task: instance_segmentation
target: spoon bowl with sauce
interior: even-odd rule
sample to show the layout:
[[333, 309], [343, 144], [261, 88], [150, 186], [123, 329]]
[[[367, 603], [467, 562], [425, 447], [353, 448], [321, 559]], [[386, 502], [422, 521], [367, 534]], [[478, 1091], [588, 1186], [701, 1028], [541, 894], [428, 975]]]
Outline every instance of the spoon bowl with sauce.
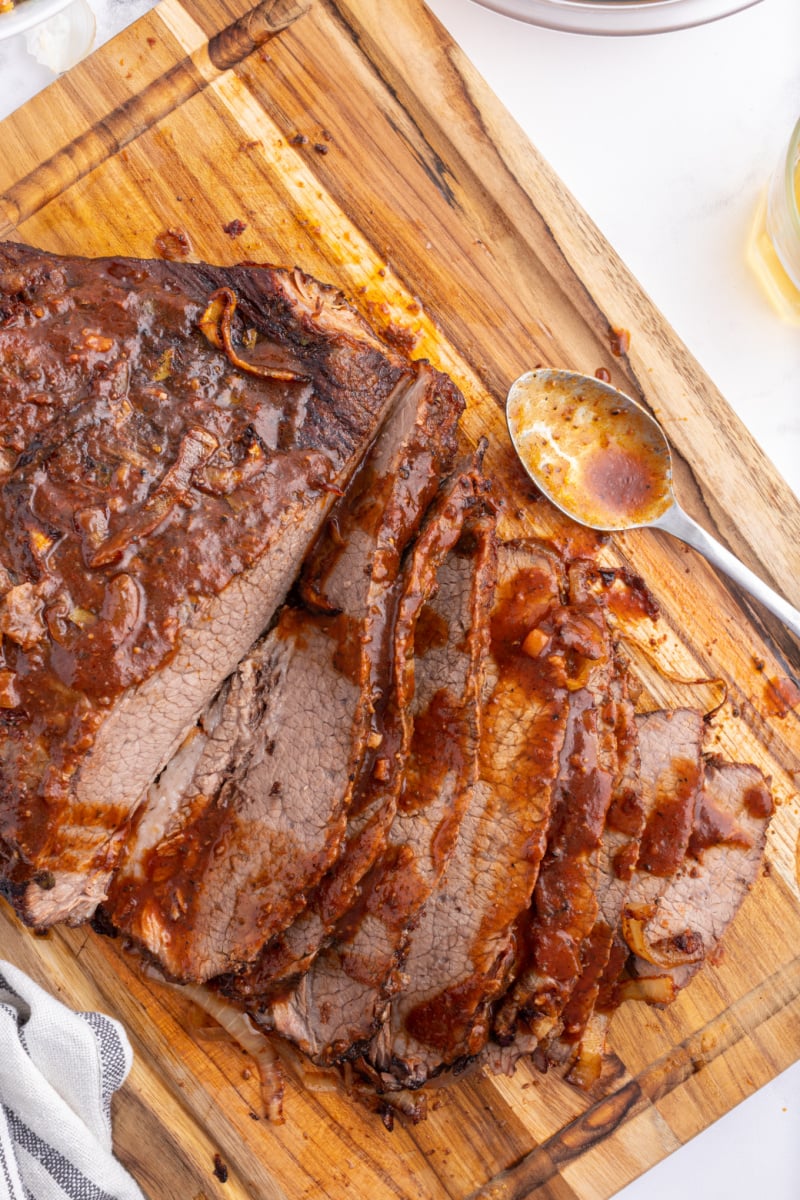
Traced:
[[541, 369], [524, 374], [511, 385], [505, 411], [512, 443], [528, 475], [549, 500], [572, 519], [592, 529], [613, 532], [644, 527], [663, 529], [692, 547], [776, 615], [800, 638], [800, 613], [697, 524], [679, 505], [673, 493], [671, 451], [662, 427], [640, 404], [597, 378], [563, 370]]

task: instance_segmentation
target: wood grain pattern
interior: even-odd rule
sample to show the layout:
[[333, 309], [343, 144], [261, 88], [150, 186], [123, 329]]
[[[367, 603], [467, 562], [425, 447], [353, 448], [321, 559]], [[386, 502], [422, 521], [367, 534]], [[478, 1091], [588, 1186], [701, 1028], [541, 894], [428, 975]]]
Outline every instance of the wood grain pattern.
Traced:
[[[316, 0], [308, 14], [292, 0], [249, 7], [246, 0], [168, 0], [0, 126], [0, 233], [58, 252], [153, 254], [156, 235], [173, 226], [188, 231], [196, 259], [291, 262], [342, 287], [375, 325], [416, 338], [416, 352], [450, 372], [468, 396], [465, 441], [489, 436], [488, 465], [504, 503], [504, 531], [544, 530], [579, 547], [583, 535], [533, 496], [510, 452], [500, 408], [510, 380], [536, 363], [609, 370], [613, 381], [649, 405], [667, 427], [675, 451], [677, 486], [688, 509], [792, 601], [800, 602], [800, 508], [790, 492], [613, 252], [424, 7], [399, 0]], [[800, 1056], [800, 911], [796, 873], [800, 732], [795, 711], [776, 718], [767, 682], [798, 671], [798, 648], [784, 631], [694, 556], [659, 535], [639, 532], [608, 542], [602, 554], [645, 576], [663, 609], [656, 645], [630, 645], [646, 703], [715, 703], [724, 684], [729, 698], [709, 729], [707, 748], [757, 763], [771, 775], [780, 806], [769, 838], [768, 863], [728, 938], [726, 954], [663, 1013], [628, 1005], [614, 1024], [610, 1059], [600, 1087], [588, 1097], [524, 1065], [510, 1079], [468, 1075], [438, 1094], [427, 1124], [388, 1132], [341, 1089], [311, 1092], [289, 1073], [283, 1126], [264, 1121], [258, 1083], [247, 1056], [229, 1041], [209, 1038], [202, 1015], [187, 997], [148, 978], [124, 948], [87, 930], [59, 930], [39, 939], [0, 911], [1, 951], [76, 1007], [104, 1009], [124, 1020], [134, 1044], [136, 1064], [116, 1106], [116, 1148], [151, 1198], [298, 1200], [303, 1197], [603, 1200]], [[612, 355], [609, 331], [622, 326], [632, 334], [628, 356]], [[235, 217], [247, 224], [235, 241], [222, 228]], [[214, 1174], [215, 1154], [229, 1167], [224, 1185]], [[679, 682], [702, 677], [723, 681], [701, 686]]]

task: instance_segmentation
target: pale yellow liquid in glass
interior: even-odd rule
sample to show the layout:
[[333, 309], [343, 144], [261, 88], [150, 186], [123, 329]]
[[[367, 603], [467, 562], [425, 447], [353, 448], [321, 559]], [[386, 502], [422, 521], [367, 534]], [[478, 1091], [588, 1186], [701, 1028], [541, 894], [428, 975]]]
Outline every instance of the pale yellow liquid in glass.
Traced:
[[[749, 263], [774, 307], [785, 320], [800, 325], [800, 289], [786, 271], [777, 253], [766, 227], [767, 205], [767, 193], [765, 192], [758, 207], [747, 247], [747, 257]], [[795, 208], [800, 213], [800, 161], [795, 165], [794, 180]]]

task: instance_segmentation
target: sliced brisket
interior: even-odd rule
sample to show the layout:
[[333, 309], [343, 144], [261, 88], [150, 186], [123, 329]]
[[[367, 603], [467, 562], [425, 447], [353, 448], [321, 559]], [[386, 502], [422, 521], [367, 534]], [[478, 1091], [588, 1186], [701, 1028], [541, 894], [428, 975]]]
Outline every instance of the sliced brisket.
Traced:
[[405, 1086], [417, 1087], [448, 1064], [480, 1052], [488, 1037], [492, 1004], [505, 989], [517, 950], [517, 930], [529, 904], [544, 847], [567, 712], [568, 651], [563, 642], [562, 568], [559, 558], [542, 546], [529, 541], [500, 545], [498, 561], [498, 581], [490, 621], [490, 650], [484, 694], [479, 780], [471, 796], [447, 871], [422, 913], [404, 967], [407, 983], [392, 1003], [389, 1018], [370, 1048], [370, 1058], [386, 1091]]
[[[633, 954], [627, 970], [636, 978], [662, 978], [666, 984], [661, 1000], [668, 1000], [694, 976], [707, 959], [712, 958], [761, 867], [768, 823], [773, 810], [771, 794], [762, 775], [755, 766], [725, 763], [717, 759], [706, 762], [704, 783], [685, 859], [660, 896], [653, 913], [634, 933], [629, 923], [629, 942], [633, 940]], [[622, 995], [636, 994], [636, 987], [622, 986]]]
[[289, 1037], [316, 1061], [331, 1062], [368, 1038], [384, 1015], [388, 999], [400, 982], [399, 968], [410, 926], [447, 863], [477, 770], [479, 696], [486, 625], [480, 611], [488, 606], [493, 584], [494, 518], [483, 502], [481, 478], [468, 474], [456, 476], [421, 534], [404, 573], [404, 591], [399, 610], [395, 650], [400, 699], [397, 707], [407, 729], [392, 763], [387, 759], [384, 774], [402, 766], [402, 789], [383, 853], [364, 879], [355, 906], [339, 921], [334, 942], [320, 954], [292, 992], [276, 1000], [263, 1016], [270, 1026]]
[[[623, 998], [621, 976], [630, 952], [624, 931], [631, 920], [636, 928], [654, 912], [659, 898], [685, 857], [703, 784], [703, 718], [697, 710], [656, 711], [635, 716], [635, 736], [629, 726], [630, 711], [621, 708], [626, 731], [620, 741], [622, 762], [629, 764], [618, 780], [619, 793], [604, 835], [608, 849], [617, 848], [604, 873], [606, 919], [596, 925], [587, 949], [587, 992], [582, 998], [579, 991], [573, 1015], [574, 1028], [563, 1044], [548, 1047], [551, 1057], [569, 1068], [569, 1077], [583, 1088], [592, 1085], [600, 1074], [609, 1022]], [[638, 779], [629, 778], [629, 772], [638, 770]], [[576, 1048], [568, 1053], [570, 1040]]]
[[105, 890], [131, 811], [227, 675], [259, 636], [294, 578], [309, 544], [393, 400], [429, 369], [410, 366], [378, 340], [336, 292], [299, 273], [252, 265], [223, 269], [198, 264], [61, 258], [6, 242], [0, 249], [0, 430], [3, 446], [0, 562], [3, 702], [0, 718], [4, 763], [0, 816], [0, 858], [4, 886], [27, 921], [40, 925], [88, 917]]
[[617, 659], [611, 690], [614, 707], [618, 767], [601, 842], [596, 886], [597, 916], [591, 931], [581, 947], [579, 975], [563, 1011], [559, 1030], [548, 1039], [544, 1050], [550, 1062], [570, 1069], [572, 1079], [587, 1087], [599, 1074], [603, 1057], [596, 1053], [591, 1037], [583, 1038], [598, 999], [602, 979], [608, 966], [637, 857], [645, 820], [641, 791], [639, 741], [633, 705], [628, 695], [626, 665]]
[[[327, 913], [321, 901], [320, 869], [329, 866], [339, 851], [354, 785], [364, 773], [371, 778], [382, 734], [401, 557], [453, 457], [460, 406], [454, 396], [431, 386], [409, 390], [400, 400], [306, 562], [299, 592], [311, 608], [286, 608], [266, 645], [288, 642], [287, 668], [262, 695], [263, 714], [250, 713], [247, 725], [270, 746], [268, 780], [258, 758], [235, 757], [237, 784], [215, 792], [201, 786], [208, 799], [202, 821], [216, 832], [201, 838], [209, 850], [203, 861], [191, 861], [192, 903], [182, 906], [175, 925], [152, 945], [154, 900], [165, 914], [176, 884], [185, 892], [190, 883], [178, 854], [172, 872], [154, 856], [127, 882], [128, 909], [117, 903], [123, 871], [117, 872], [108, 907], [112, 922], [139, 937], [148, 929], [147, 946], [174, 976], [204, 978], [251, 964], [246, 970], [216, 982], [229, 997], [264, 999], [271, 989], [307, 968], [325, 938]], [[216, 953], [211, 953], [209, 908], [218, 913], [223, 890], [234, 905], [239, 895], [247, 896], [247, 911], [260, 913], [257, 923], [229, 916], [224, 944], [216, 931]], [[174, 949], [185, 940], [181, 971], [175, 970]], [[180, 837], [171, 829], [164, 845], [180, 847]], [[146, 878], [154, 874], [162, 881], [157, 894]], [[193, 824], [198, 821], [196, 807], [186, 807]], [[188, 825], [185, 832], [194, 844], [197, 829]], [[237, 845], [252, 847], [248, 855], [237, 853]]]
[[531, 910], [521, 924], [524, 957], [522, 969], [497, 1013], [493, 1024], [499, 1041], [510, 1040], [519, 1018], [536, 1038], [544, 1038], [554, 1027], [581, 971], [580, 954], [584, 939], [590, 934], [598, 909], [599, 851], [617, 765], [614, 701], [611, 688], [614, 666], [613, 650], [603, 608], [586, 585], [587, 563], [579, 559], [569, 567], [569, 607], [558, 634], [563, 644], [570, 646], [568, 714], [544, 857], [538, 874]]
[[692, 709], [679, 709], [674, 711], [656, 711], [637, 716], [642, 798], [645, 820], [634, 871], [625, 905], [624, 917], [632, 916], [646, 920], [672, 876], [683, 862], [694, 823], [696, 807], [703, 785], [702, 747], [704, 731], [702, 713]]
[[200, 982], [251, 961], [271, 934], [285, 927], [303, 904], [305, 889], [314, 886], [336, 852], [342, 834], [351, 776], [366, 741], [367, 729], [351, 631], [345, 617], [315, 617], [286, 606], [274, 630], [242, 663], [212, 710], [220, 720], [205, 716], [164, 773], [173, 778], [184, 756], [194, 759], [199, 742], [206, 742], [194, 770], [186, 770], [183, 788], [164, 792], [160, 781], [150, 789], [141, 816], [110, 889], [105, 910], [115, 927], [139, 941], [174, 980]]

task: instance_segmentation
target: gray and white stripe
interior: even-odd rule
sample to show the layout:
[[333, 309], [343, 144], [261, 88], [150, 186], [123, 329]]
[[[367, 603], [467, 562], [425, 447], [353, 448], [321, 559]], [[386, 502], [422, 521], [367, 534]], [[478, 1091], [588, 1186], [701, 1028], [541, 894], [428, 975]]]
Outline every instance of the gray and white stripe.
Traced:
[[143, 1200], [143, 1192], [112, 1154], [110, 1100], [130, 1071], [131, 1050], [123, 1028], [115, 1021], [100, 1013], [73, 1013], [8, 962], [0, 962], [0, 1200], [7, 1196], [11, 1200]]

